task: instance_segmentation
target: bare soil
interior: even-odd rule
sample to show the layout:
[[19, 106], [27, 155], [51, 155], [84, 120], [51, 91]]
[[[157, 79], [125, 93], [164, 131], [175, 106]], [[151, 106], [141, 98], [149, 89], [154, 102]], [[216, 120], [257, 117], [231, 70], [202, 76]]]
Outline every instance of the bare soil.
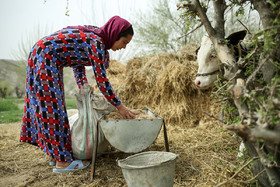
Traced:
[[[91, 166], [83, 170], [67, 173], [52, 173], [52, 166], [49, 166], [49, 158], [45, 153], [36, 147], [28, 144], [19, 142], [20, 127], [20, 123], [0, 124], [0, 186], [6, 187], [25, 186], [122, 186], [126, 186], [125, 180], [122, 174], [121, 168], [117, 165], [116, 160], [126, 158], [132, 154], [121, 153], [113, 149], [113, 154], [107, 154], [98, 157], [96, 163], [96, 171], [94, 180], [90, 181]], [[214, 186], [224, 181], [227, 181], [242, 164], [236, 157], [240, 139], [236, 137], [228, 132], [220, 131], [220, 126], [210, 119], [209, 119], [195, 127], [167, 126], [170, 149], [170, 151], [179, 154], [176, 164], [176, 168], [174, 182], [174, 186]], [[238, 174], [235, 178], [229, 181], [225, 186], [250, 186], [250, 183], [243, 183], [251, 177], [249, 170], [244, 170]], [[163, 132], [161, 132], [154, 144], [150, 146], [147, 150], [152, 150], [165, 151]]]

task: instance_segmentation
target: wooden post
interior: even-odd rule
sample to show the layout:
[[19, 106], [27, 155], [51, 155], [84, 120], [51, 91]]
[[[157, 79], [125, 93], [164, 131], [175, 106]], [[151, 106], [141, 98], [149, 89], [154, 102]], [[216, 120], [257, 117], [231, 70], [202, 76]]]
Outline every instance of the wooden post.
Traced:
[[171, 151], [169, 149], [169, 145], [168, 140], [166, 127], [164, 119], [163, 121], [163, 130], [165, 143], [165, 147], [167, 152]]
[[95, 165], [97, 153], [98, 143], [98, 133], [99, 135], [98, 130], [99, 130], [98, 128], [98, 124], [97, 122], [96, 129], [94, 136], [94, 144], [92, 158], [91, 173], [91, 180], [95, 179], [94, 178], [95, 172]]

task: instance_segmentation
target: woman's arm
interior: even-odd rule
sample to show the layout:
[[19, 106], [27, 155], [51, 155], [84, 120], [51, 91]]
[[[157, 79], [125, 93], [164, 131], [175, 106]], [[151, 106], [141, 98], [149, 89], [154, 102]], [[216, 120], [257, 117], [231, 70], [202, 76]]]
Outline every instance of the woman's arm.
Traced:
[[[108, 78], [107, 77], [107, 73], [105, 68], [104, 59], [97, 58], [96, 56], [90, 56], [91, 58], [92, 67], [94, 72], [95, 78], [98, 86], [100, 90], [105, 97], [113, 106], [117, 106], [121, 104], [121, 100], [118, 98], [113, 89]], [[102, 52], [102, 56], [105, 56], [105, 51], [100, 51], [98, 52]], [[100, 55], [101, 57], [101, 54]]]
[[[122, 104], [120, 99], [118, 98], [113, 89], [107, 76], [105, 65], [105, 59], [104, 61], [92, 56], [92, 61], [91, 59], [93, 69], [95, 76], [96, 81], [98, 86], [102, 93], [109, 102], [117, 108], [122, 116], [126, 119], [130, 119], [135, 118], [135, 114]], [[103, 50], [104, 54], [103, 54], [105, 57], [105, 52]]]
[[80, 64], [77, 64], [77, 65], [73, 67], [73, 71], [75, 78], [77, 84], [79, 88], [83, 85], [87, 83], [88, 83], [86, 76], [86, 74], [85, 67]]

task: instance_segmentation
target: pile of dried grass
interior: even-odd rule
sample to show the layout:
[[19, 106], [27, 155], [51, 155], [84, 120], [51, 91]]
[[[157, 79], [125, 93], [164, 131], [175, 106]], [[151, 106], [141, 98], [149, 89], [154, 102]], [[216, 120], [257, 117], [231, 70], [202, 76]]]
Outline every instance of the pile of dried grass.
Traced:
[[[188, 44], [180, 49], [177, 53], [162, 53], [139, 58], [135, 58], [129, 61], [124, 65], [116, 61], [112, 62], [108, 71], [108, 75], [113, 86], [117, 94], [125, 104], [132, 108], [142, 108], [147, 107], [149, 108], [163, 117], [167, 123], [180, 124], [191, 126], [196, 125], [203, 115], [202, 109], [206, 110], [213, 104], [209, 96], [209, 92], [204, 93], [197, 90], [193, 83], [196, 73], [197, 67], [195, 51], [199, 45], [195, 44]], [[119, 70], [124, 67], [126, 69]]]

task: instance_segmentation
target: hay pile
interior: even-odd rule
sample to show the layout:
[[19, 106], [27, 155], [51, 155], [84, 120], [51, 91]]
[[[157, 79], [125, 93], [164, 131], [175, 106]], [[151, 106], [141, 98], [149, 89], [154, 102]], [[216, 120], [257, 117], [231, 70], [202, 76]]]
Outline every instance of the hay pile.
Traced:
[[209, 92], [203, 93], [196, 89], [193, 83], [197, 69], [196, 56], [195, 51], [199, 45], [195, 44], [188, 44], [180, 49], [177, 53], [164, 53], [152, 55], [145, 57], [139, 57], [128, 61], [126, 65], [116, 61], [112, 61], [108, 70], [108, 76], [117, 94], [121, 99], [124, 104], [131, 108], [143, 108], [147, 107], [164, 118], [167, 123], [177, 124], [189, 126], [195, 126], [203, 116], [203, 110], [210, 111], [209, 107], [213, 105], [209, 96]]

